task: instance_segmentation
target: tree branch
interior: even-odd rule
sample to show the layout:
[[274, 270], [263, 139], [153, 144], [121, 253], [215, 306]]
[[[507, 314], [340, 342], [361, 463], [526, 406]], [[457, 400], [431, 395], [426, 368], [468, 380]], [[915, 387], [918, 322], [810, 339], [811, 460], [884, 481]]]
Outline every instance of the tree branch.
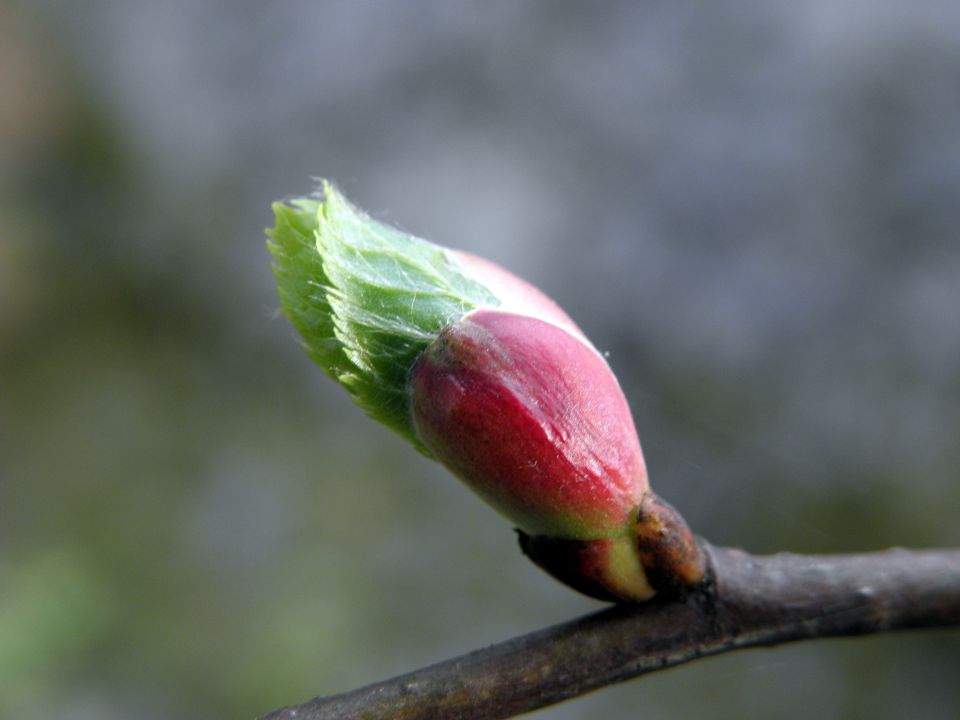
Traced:
[[679, 599], [662, 599], [639, 605], [620, 605], [347, 693], [316, 698], [304, 704], [277, 710], [261, 720], [307, 720], [365, 718], [475, 720], [511, 717], [653, 671], [733, 650], [820, 637], [849, 636], [912, 628], [960, 626], [960, 550], [921, 551], [891, 550], [873, 554], [822, 556], [784, 554], [756, 557], [738, 550], [706, 546], [712, 562], [712, 580], [702, 590]]

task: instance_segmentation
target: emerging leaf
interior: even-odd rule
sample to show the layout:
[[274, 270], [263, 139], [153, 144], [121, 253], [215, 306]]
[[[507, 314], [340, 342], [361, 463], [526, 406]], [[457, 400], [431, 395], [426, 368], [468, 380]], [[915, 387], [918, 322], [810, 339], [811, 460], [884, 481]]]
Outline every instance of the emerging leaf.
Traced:
[[288, 204], [274, 203], [275, 227], [268, 232], [281, 306], [302, 337], [304, 347], [312, 359], [331, 377], [345, 387], [355, 401], [368, 415], [393, 429], [425, 452], [410, 422], [406, 386], [408, 373], [419, 355], [445, 327], [477, 307], [496, 307], [501, 303], [487, 287], [467, 275], [450, 251], [375, 221], [349, 203], [331, 184], [323, 183], [323, 199], [301, 198]]

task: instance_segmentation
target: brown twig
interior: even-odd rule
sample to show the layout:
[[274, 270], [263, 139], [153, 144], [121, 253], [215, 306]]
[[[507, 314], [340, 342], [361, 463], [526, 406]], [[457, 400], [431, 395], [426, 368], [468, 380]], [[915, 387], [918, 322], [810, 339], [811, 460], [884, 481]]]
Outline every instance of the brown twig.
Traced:
[[736, 550], [706, 546], [712, 561], [713, 578], [703, 590], [678, 599], [662, 599], [635, 606], [618, 606], [340, 695], [316, 698], [302, 705], [278, 709], [261, 720], [307, 720], [365, 718], [475, 720], [511, 717], [646, 673], [736, 649], [770, 645], [810, 638], [858, 635], [910, 628], [960, 626], [960, 550], [910, 551], [898, 549], [872, 554], [825, 556], [778, 555], [758, 557]]

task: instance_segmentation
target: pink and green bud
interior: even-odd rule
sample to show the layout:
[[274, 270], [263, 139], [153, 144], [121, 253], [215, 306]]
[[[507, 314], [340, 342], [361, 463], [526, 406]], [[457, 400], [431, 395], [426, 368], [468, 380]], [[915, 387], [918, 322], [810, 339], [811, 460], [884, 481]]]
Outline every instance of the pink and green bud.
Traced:
[[348, 204], [331, 186], [325, 186], [325, 200], [299, 200], [292, 206], [275, 206], [277, 226], [270, 234], [282, 307], [304, 337], [306, 349], [324, 370], [344, 386], [366, 412], [406, 437], [422, 452], [437, 460], [519, 528], [522, 551], [550, 574], [583, 593], [606, 600], [643, 600], [662, 590], [688, 587], [701, 582], [706, 572], [702, 551], [679, 514], [650, 491], [644, 460], [628, 404], [608, 364], [564, 311], [545, 294], [497, 265], [472, 255], [447, 250], [376, 223]]

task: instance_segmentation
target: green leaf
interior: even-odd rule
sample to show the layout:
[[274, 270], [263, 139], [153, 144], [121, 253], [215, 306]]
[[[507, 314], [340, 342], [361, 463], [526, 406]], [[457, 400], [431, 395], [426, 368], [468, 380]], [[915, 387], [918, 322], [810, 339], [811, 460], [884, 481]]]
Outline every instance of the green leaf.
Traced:
[[477, 307], [495, 307], [501, 303], [485, 286], [467, 277], [444, 248], [381, 224], [352, 206], [332, 185], [323, 182], [323, 199], [305, 198], [274, 204], [275, 227], [267, 231], [281, 308], [302, 336], [305, 350], [326, 373], [346, 388], [353, 399], [368, 415], [395, 430], [424, 452], [410, 421], [407, 394], [407, 377], [417, 358], [441, 329]]

